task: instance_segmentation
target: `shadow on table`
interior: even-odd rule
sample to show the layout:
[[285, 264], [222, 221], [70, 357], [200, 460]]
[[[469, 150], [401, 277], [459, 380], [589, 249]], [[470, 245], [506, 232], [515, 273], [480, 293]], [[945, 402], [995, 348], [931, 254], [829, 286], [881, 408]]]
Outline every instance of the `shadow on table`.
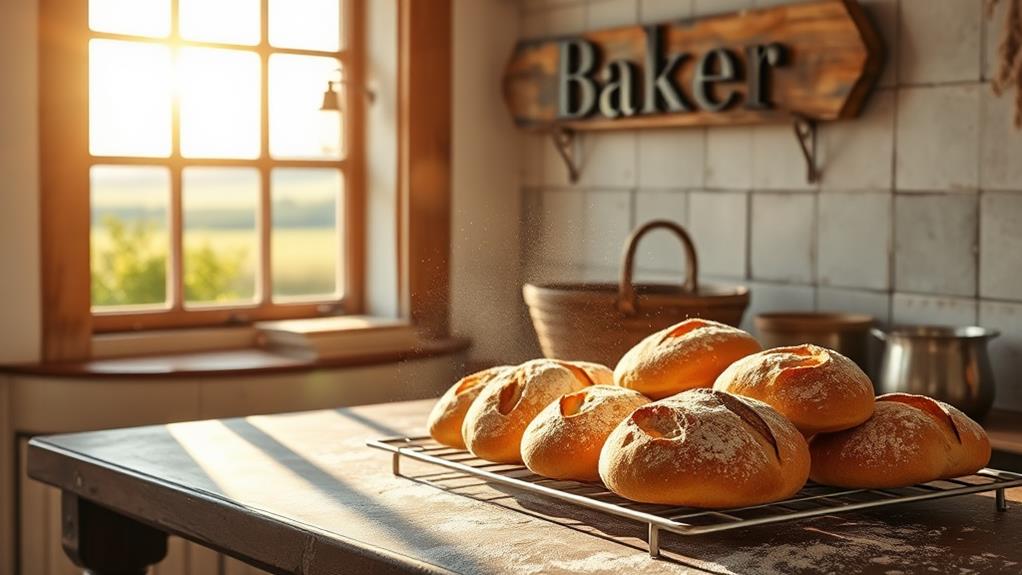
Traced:
[[[440, 537], [424, 529], [396, 510], [374, 502], [370, 494], [344, 481], [335, 475], [326, 471], [282, 443], [268, 433], [244, 419], [230, 419], [223, 422], [225, 426], [246, 442], [266, 453], [305, 481], [309, 487], [328, 497], [349, 511], [357, 512], [371, 522], [373, 529], [385, 531], [393, 537], [404, 541], [411, 546], [429, 549], [442, 549], [445, 558], [456, 563], [459, 569], [466, 572], [483, 573], [487, 571], [486, 566], [478, 563], [477, 559], [460, 551], [456, 541]], [[339, 412], [350, 417], [351, 412]], [[382, 545], [378, 549], [387, 550]]]
[[[626, 520], [618, 517], [525, 493], [510, 487], [479, 481], [473, 481], [456, 485], [448, 485], [432, 480], [442, 475], [454, 476], [456, 472], [403, 475], [407, 479], [485, 503], [498, 506], [633, 549], [638, 554], [648, 554], [647, 527], [643, 524]], [[698, 573], [735, 575], [722, 569], [715, 570], [699, 564], [682, 555], [670, 552], [670, 543], [677, 535], [661, 532], [661, 539], [663, 554], [658, 560], [684, 567], [687, 573]]]

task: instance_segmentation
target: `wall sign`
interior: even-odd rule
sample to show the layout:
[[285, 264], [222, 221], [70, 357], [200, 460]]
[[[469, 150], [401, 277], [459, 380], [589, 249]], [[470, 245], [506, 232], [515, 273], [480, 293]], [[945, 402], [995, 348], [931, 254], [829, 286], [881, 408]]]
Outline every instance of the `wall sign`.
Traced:
[[755, 123], [799, 120], [824, 121], [857, 116], [882, 67], [883, 47], [878, 34], [856, 0], [821, 0], [699, 19], [604, 30], [576, 36], [519, 42], [505, 73], [504, 94], [515, 122], [523, 128], [544, 129], [555, 127], [584, 130]]

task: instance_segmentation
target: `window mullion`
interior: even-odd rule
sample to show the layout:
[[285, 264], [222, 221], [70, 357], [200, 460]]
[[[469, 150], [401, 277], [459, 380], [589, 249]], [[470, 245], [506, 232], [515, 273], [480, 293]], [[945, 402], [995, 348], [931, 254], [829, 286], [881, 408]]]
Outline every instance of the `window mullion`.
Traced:
[[261, 17], [260, 22], [261, 30], [260, 39], [261, 83], [261, 148], [260, 159], [261, 191], [259, 207], [260, 261], [258, 283], [258, 297], [264, 307], [272, 304], [272, 260], [271, 255], [272, 211], [270, 181], [271, 163], [269, 151], [270, 136], [269, 131], [269, 55], [268, 47], [269, 17], [269, 0], [260, 0]]
[[172, 126], [171, 135], [172, 141], [170, 163], [171, 175], [170, 222], [171, 237], [170, 242], [170, 267], [169, 288], [171, 309], [181, 311], [184, 307], [184, 263], [182, 189], [182, 172], [183, 166], [180, 147], [180, 102], [177, 86], [179, 48], [173, 44], [180, 39], [179, 26], [179, 0], [171, 0], [171, 23], [170, 38], [172, 42], [172, 63], [171, 73], [174, 79], [171, 84], [173, 92], [171, 100], [172, 114]]
[[184, 261], [183, 229], [184, 225], [182, 203], [182, 168], [180, 163], [174, 163], [171, 167], [171, 179], [170, 226], [171, 233], [170, 244], [170, 273], [168, 290], [171, 295], [171, 308], [175, 310], [182, 310], [184, 306]]

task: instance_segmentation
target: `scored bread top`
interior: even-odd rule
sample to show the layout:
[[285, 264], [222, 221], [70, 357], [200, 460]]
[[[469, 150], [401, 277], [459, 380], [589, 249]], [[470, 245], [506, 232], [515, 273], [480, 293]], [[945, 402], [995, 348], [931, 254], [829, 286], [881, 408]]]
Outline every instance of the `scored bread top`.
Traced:
[[600, 458], [600, 476], [610, 488], [620, 495], [637, 501], [705, 507], [731, 507], [767, 502], [789, 496], [800, 489], [809, 473], [809, 454], [805, 440], [792, 424], [763, 402], [704, 388], [690, 390], [638, 408], [616, 428], [607, 440]]
[[873, 416], [862, 425], [835, 433], [818, 434], [811, 442], [812, 462], [812, 478], [821, 483], [843, 487], [864, 488], [896, 487], [971, 474], [985, 466], [990, 458], [990, 444], [982, 428], [954, 407], [925, 396], [896, 393], [877, 397]]
[[649, 402], [646, 397], [633, 390], [610, 385], [597, 385], [584, 388], [579, 391], [564, 395], [558, 400], [548, 405], [530, 425], [537, 432], [556, 433], [561, 429], [577, 426], [598, 431], [604, 429], [608, 433], [636, 408]]
[[520, 441], [525, 428], [541, 410], [564, 394], [579, 390], [593, 384], [593, 378], [588, 371], [572, 363], [538, 358], [499, 373], [481, 392], [469, 408], [463, 424], [462, 433], [468, 448], [479, 457], [493, 461], [520, 462]]
[[688, 389], [712, 386], [714, 379], [733, 361], [760, 350], [758, 342], [747, 333], [739, 329], [719, 322], [698, 318], [691, 318], [648, 336], [627, 352], [619, 362], [614, 371], [614, 382], [620, 386], [634, 389], [654, 399], [660, 399]]
[[972, 473], [986, 465], [989, 461], [991, 450], [988, 436], [981, 426], [958, 409], [946, 403], [929, 397], [904, 393], [890, 393], [877, 397], [877, 402], [895, 402], [914, 407], [933, 419], [946, 434], [950, 448], [950, 460], [944, 477], [952, 477]]
[[615, 386], [597, 385], [564, 395], [546, 407], [527, 427], [523, 436], [521, 450], [524, 463], [535, 473], [548, 477], [592, 481], [598, 480], [598, 462], [602, 446], [609, 435], [633, 410], [649, 402], [646, 397], [632, 390]]
[[873, 412], [874, 392], [871, 381], [854, 362], [833, 350], [809, 344], [775, 348], [744, 357], [727, 368], [714, 382], [714, 389], [758, 399], [767, 403], [787, 417], [806, 435], [850, 428], [867, 420]]

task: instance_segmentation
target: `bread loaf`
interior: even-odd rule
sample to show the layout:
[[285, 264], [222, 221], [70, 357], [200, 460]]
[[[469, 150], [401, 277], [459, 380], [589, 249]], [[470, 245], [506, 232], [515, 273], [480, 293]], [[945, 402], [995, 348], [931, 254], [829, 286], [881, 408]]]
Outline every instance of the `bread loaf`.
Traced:
[[516, 463], [521, 462], [521, 439], [526, 427], [545, 407], [565, 394], [580, 390], [593, 384], [594, 377], [589, 373], [596, 373], [596, 378], [602, 377], [596, 364], [588, 364], [587, 369], [570, 362], [542, 359], [536, 359], [506, 370], [497, 375], [490, 384], [486, 385], [467, 411], [461, 431], [467, 448], [478, 457], [497, 462]]
[[924, 396], [895, 393], [878, 397], [873, 416], [860, 426], [840, 432], [816, 435], [811, 441], [812, 467], [811, 476], [814, 481], [824, 484], [852, 488], [892, 488], [970, 474], [988, 464], [991, 452], [990, 443], [982, 427], [952, 406]]
[[835, 351], [809, 344], [769, 349], [740, 359], [726, 369], [715, 381], [714, 389], [757, 399], [768, 404], [785, 416], [807, 437], [816, 433], [838, 431], [856, 426], [867, 420], [873, 412], [874, 392], [871, 381], [854, 362]]
[[611, 433], [602, 450], [599, 465], [600, 476], [608, 487], [621, 496], [640, 502], [711, 508], [747, 506], [779, 500], [793, 495], [804, 485], [809, 472], [809, 453], [805, 439], [792, 424], [765, 403], [709, 389], [694, 389], [638, 408]]
[[717, 376], [736, 360], [760, 350], [759, 344], [747, 332], [718, 322], [695, 318], [682, 322], [647, 337], [625, 354], [614, 369], [614, 380], [617, 385], [635, 390], [653, 399], [664, 398], [688, 389], [712, 386]]
[[635, 391], [615, 386], [595, 385], [563, 396], [549, 405], [527, 426], [522, 439], [522, 455], [525, 465], [535, 473], [551, 478], [590, 481], [599, 480], [598, 463], [601, 450], [606, 439], [622, 420], [637, 408], [649, 402], [647, 398]]
[[462, 434], [462, 425], [466, 414], [472, 402], [477, 398], [483, 387], [510, 366], [499, 366], [471, 374], [461, 379], [448, 389], [434, 405], [428, 418], [428, 429], [430, 434], [437, 442], [460, 449], [465, 449], [465, 444]]

